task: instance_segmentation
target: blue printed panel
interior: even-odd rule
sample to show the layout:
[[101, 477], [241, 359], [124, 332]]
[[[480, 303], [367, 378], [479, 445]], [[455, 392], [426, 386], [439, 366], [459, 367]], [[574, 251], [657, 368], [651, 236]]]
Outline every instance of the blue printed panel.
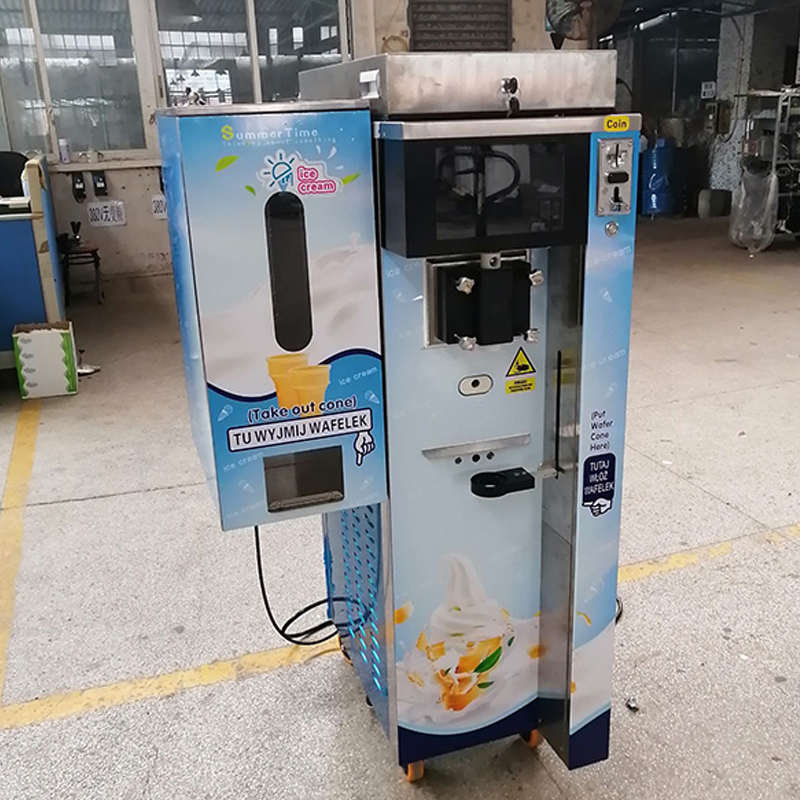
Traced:
[[[366, 110], [311, 112], [298, 105], [297, 112], [248, 114], [224, 113], [159, 119], [178, 302], [191, 407], [202, 424], [193, 427], [218, 498], [222, 529], [229, 530], [382, 502], [386, 496], [382, 363], [378, 296], [370, 116]], [[309, 321], [297, 336], [287, 336], [293, 308], [302, 308], [309, 305]], [[269, 209], [278, 194], [297, 216], [281, 225]], [[287, 240], [296, 245], [290, 257], [285, 257]], [[332, 452], [340, 453], [340, 462], [331, 468]], [[323, 486], [319, 476], [332, 476]]]
[[[366, 351], [355, 351], [335, 355], [330, 361], [330, 384], [324, 399], [332, 408], [321, 415], [305, 417], [293, 412], [284, 417], [278, 416], [281, 409], [274, 393], [262, 398], [239, 398], [210, 386], [208, 394], [223, 530], [237, 529], [270, 522], [276, 519], [303, 516], [362, 504], [379, 503], [385, 498], [384, 421], [382, 398], [382, 363], [378, 354]], [[344, 487], [344, 499], [314, 507], [268, 512], [264, 471], [264, 457], [290, 454], [299, 450], [306, 451], [341, 446]], [[366, 453], [360, 452], [364, 434], [376, 445]], [[347, 429], [355, 420], [356, 428]]]
[[170, 241], [175, 289], [182, 345], [183, 359], [192, 434], [212, 495], [219, 506], [204, 368], [202, 357], [202, 347], [186, 207], [183, 184], [178, 122], [176, 118], [159, 117], [158, 125], [166, 201], [168, 206]]
[[[633, 140], [632, 164], [638, 164], [638, 132], [593, 134], [591, 140], [590, 187], [590, 217], [585, 264], [579, 457], [580, 461], [575, 563], [573, 643], [570, 714], [570, 768], [608, 756], [607, 712], [610, 707], [622, 487], [621, 483], [625, 425], [636, 214], [636, 170], [632, 170], [632, 206], [629, 213], [606, 217], [595, 216], [599, 147], [602, 140], [620, 138]], [[619, 226], [615, 234], [605, 228], [610, 219]]]

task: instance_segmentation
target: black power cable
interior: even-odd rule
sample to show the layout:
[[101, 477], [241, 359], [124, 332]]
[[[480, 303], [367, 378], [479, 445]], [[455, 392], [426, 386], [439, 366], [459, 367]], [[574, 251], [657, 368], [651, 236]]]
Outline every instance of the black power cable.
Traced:
[[[281, 637], [292, 644], [300, 646], [310, 646], [320, 644], [331, 639], [338, 634], [342, 632], [333, 620], [327, 619], [309, 628], [300, 631], [290, 632], [289, 627], [311, 611], [329, 603], [328, 598], [317, 601], [304, 607], [290, 617], [283, 625], [279, 624], [273, 614], [266, 590], [261, 551], [259, 526], [254, 526], [254, 539], [258, 577], [261, 594], [266, 613], [272, 626]], [[621, 597], [616, 596], [616, 605], [615, 624], [619, 622], [623, 614], [623, 603]], [[361, 604], [346, 597], [332, 597], [329, 602], [346, 602]], [[327, 629], [332, 628], [331, 632], [322, 637], [312, 640], [308, 638]], [[354, 627], [363, 626], [367, 620], [366, 616], [354, 623]]]
[[[327, 619], [306, 629], [298, 631], [289, 631], [290, 627], [305, 615], [315, 609], [326, 605], [330, 602], [340, 602], [361, 604], [346, 597], [338, 597], [326, 598], [312, 603], [304, 607], [294, 614], [282, 625], [278, 623], [272, 611], [266, 590], [261, 550], [259, 526], [254, 526], [254, 540], [259, 584], [262, 598], [266, 613], [273, 627], [283, 639], [293, 644], [301, 646], [310, 646], [320, 644], [331, 639], [345, 630], [339, 628], [333, 620]], [[330, 632], [320, 638], [309, 639], [329, 628], [333, 628]], [[363, 625], [365, 620], [361, 619], [354, 623], [355, 627]]]

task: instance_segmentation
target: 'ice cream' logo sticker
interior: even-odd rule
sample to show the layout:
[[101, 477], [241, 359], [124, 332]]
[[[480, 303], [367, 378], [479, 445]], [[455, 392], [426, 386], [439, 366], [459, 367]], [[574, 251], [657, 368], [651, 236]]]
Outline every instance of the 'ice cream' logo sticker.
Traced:
[[293, 185], [299, 195], [315, 195], [336, 194], [342, 187], [341, 180], [328, 176], [324, 163], [312, 163], [302, 160], [298, 154], [287, 156], [283, 150], [278, 150], [274, 156], [267, 156], [264, 160], [266, 167], [261, 169], [257, 174], [260, 181], [268, 188], [277, 188], [281, 191], [286, 191]]
[[275, 160], [269, 156], [265, 159], [268, 169], [262, 170], [259, 174], [259, 178], [264, 182], [269, 182], [269, 188], [273, 188], [277, 184], [281, 191], [285, 191], [292, 184], [293, 178], [293, 165], [296, 159], [295, 155], [287, 158], [283, 151], [277, 151]]

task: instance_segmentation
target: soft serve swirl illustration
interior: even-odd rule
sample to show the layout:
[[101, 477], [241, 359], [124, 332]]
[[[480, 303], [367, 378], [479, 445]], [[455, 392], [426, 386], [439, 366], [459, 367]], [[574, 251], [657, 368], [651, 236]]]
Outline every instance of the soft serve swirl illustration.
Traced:
[[[514, 619], [498, 600], [489, 597], [471, 560], [460, 553], [443, 556], [442, 566], [447, 582], [444, 602], [435, 609], [413, 648], [409, 650], [398, 664], [398, 715], [401, 722], [412, 727], [435, 725], [437, 729], [445, 728], [477, 727], [499, 718], [533, 698], [537, 692], [537, 660], [540, 654], [538, 616], [527, 620]], [[401, 624], [413, 614], [413, 605], [408, 603], [395, 611], [395, 622]]]

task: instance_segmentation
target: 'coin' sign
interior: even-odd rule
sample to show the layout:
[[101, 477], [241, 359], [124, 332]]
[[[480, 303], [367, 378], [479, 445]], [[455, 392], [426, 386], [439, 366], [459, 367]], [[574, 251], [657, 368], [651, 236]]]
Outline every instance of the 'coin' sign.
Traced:
[[627, 116], [609, 116], [604, 119], [604, 130], [607, 132], [624, 132], [630, 130], [630, 118]]

